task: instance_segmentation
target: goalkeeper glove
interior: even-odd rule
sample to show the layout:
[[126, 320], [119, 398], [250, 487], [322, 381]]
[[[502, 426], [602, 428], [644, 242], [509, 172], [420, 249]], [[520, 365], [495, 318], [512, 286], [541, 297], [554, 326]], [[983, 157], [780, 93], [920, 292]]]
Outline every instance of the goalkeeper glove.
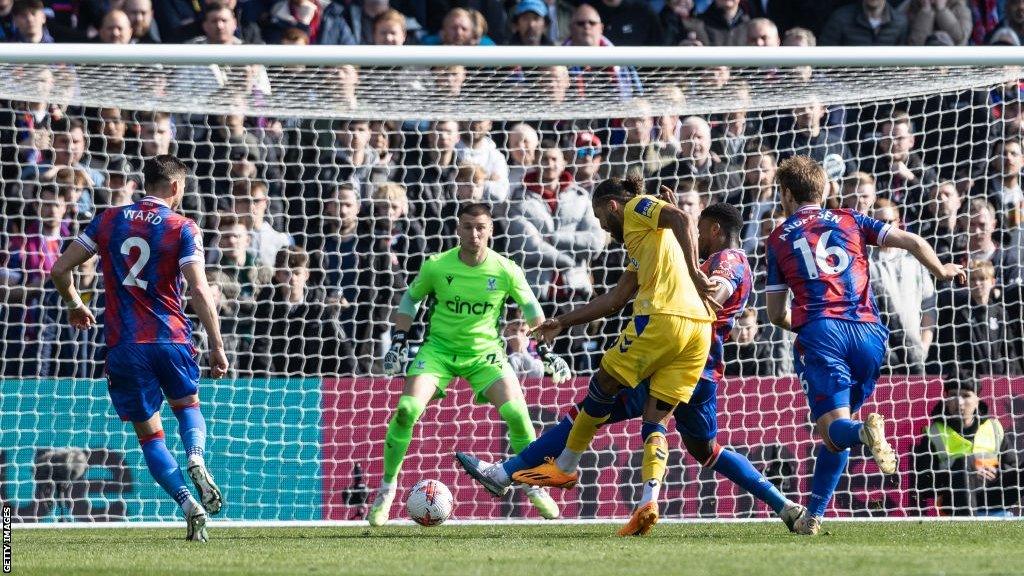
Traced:
[[568, 381], [571, 376], [571, 371], [567, 362], [559, 356], [551, 352], [547, 344], [542, 342], [538, 345], [537, 352], [544, 364], [545, 373], [551, 377], [553, 383], [558, 385]]
[[402, 365], [407, 355], [407, 339], [408, 335], [406, 331], [398, 330], [393, 334], [391, 347], [385, 355], [383, 361], [383, 367], [384, 371], [387, 376], [392, 376], [401, 371]]

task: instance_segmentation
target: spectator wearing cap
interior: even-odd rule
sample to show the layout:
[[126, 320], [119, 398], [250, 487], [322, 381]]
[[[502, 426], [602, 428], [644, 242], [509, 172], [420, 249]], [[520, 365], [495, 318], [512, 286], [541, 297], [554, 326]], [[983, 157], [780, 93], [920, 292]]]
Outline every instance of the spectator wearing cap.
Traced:
[[592, 0], [592, 4], [598, 12], [605, 26], [605, 34], [614, 44], [624, 46], [661, 46], [664, 42], [664, 35], [659, 18], [646, 2], [639, 0]]
[[599, 182], [599, 177], [603, 164], [604, 154], [600, 138], [590, 131], [581, 131], [576, 134], [571, 151], [570, 165], [576, 184], [589, 193], [593, 192]]
[[126, 0], [122, 7], [129, 19], [132, 29], [132, 38], [135, 43], [146, 44], [162, 43], [162, 37], [159, 28], [154, 19], [154, 12], [152, 0]]
[[334, 2], [330, 3], [319, 0], [280, 0], [270, 9], [270, 21], [266, 28], [267, 42], [277, 43], [283, 31], [289, 28], [297, 27], [307, 32], [311, 44], [330, 45], [353, 45], [360, 43], [341, 11], [343, 3]]
[[548, 17], [549, 9], [546, 3], [542, 0], [521, 0], [515, 7], [512, 14], [512, 23], [514, 32], [509, 41], [509, 45], [534, 46], [553, 46], [554, 42], [548, 33], [549, 23]]
[[818, 43], [823, 46], [859, 46], [882, 45], [903, 45], [907, 43], [908, 21], [905, 15], [889, 6], [886, 0], [862, 0], [840, 7], [833, 12], [822, 29]]
[[967, 0], [907, 0], [897, 9], [909, 18], [908, 44], [913, 45], [926, 45], [928, 38], [937, 32], [945, 32], [955, 45], [966, 45], [971, 36], [973, 25], [973, 20], [970, 7]]
[[1020, 40], [1024, 35], [1024, 0], [1006, 0], [1002, 10], [1003, 18], [995, 27], [984, 39], [985, 44], [994, 44], [993, 39], [1000, 30], [1007, 29], [1013, 32], [1018, 42], [1016, 45], [1020, 45]]
[[15, 29], [14, 41], [25, 43], [53, 43], [54, 39], [47, 28], [47, 19], [42, 0], [15, 0], [11, 13]]
[[710, 41], [703, 21], [694, 16], [694, 0], [667, 0], [659, 15], [659, 19], [663, 30], [665, 44], [669, 46], [685, 45], [690, 46], [707, 46]]
[[714, 0], [713, 4], [700, 16], [705, 26], [711, 46], [742, 46], [747, 44], [747, 27], [750, 19], [740, 6], [740, 0]]
[[[889, 327], [887, 370], [894, 374], [924, 374], [928, 353], [934, 338], [936, 291], [931, 277], [927, 270], [906, 250], [883, 246], [871, 253], [869, 264], [871, 285], [876, 298], [876, 303], [885, 326]], [[885, 199], [881, 199], [876, 202], [871, 215], [877, 220], [898, 228], [902, 226], [899, 206]]]
[[934, 404], [930, 419], [913, 451], [914, 483], [921, 496], [934, 499], [934, 506], [944, 516], [1000, 516], [1013, 515], [1007, 510], [1018, 504], [1021, 487], [1018, 456], [998, 417], [992, 413], [987, 403], [979, 398], [983, 390], [979, 379], [968, 374], [951, 375], [944, 380], [943, 399]]
[[968, 264], [968, 287], [940, 291], [938, 298], [938, 329], [936, 337], [937, 359], [944, 374], [964, 370], [973, 375], [982, 376], [988, 375], [1014, 376], [1023, 374], [1019, 332], [1019, 320], [1008, 316], [1003, 290], [997, 281], [996, 268], [990, 261], [976, 260]]

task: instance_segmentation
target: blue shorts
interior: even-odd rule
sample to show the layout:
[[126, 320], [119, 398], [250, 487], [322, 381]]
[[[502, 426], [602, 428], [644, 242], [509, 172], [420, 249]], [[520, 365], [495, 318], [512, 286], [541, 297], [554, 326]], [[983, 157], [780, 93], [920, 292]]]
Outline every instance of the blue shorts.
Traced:
[[142, 422], [147, 420], [160, 410], [165, 395], [171, 401], [197, 393], [200, 373], [191, 344], [119, 344], [107, 352], [106, 369], [108, 380], [108, 392], [118, 416], [125, 421]]
[[855, 413], [873, 393], [882, 363], [885, 357], [888, 332], [881, 324], [822, 318], [806, 324], [800, 328], [794, 347], [795, 369], [808, 400], [812, 416], [815, 421], [823, 415], [839, 407], [847, 407]]
[[[717, 434], [717, 384], [712, 380], [700, 378], [695, 388], [689, 402], [678, 404], [673, 414], [677, 431], [683, 436], [705, 441], [714, 439]], [[649, 382], [645, 379], [636, 387], [621, 391], [611, 415], [606, 425], [635, 418], [642, 417], [644, 406], [649, 396]]]

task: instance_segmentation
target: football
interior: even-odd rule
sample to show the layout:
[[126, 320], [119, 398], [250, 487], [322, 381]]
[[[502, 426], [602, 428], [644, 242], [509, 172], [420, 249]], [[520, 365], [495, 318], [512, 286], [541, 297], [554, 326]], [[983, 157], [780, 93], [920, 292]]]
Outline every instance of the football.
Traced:
[[436, 480], [422, 480], [411, 489], [406, 500], [406, 505], [410, 518], [417, 523], [424, 526], [434, 526], [439, 525], [446, 521], [452, 513], [454, 505], [452, 494], [446, 485]]

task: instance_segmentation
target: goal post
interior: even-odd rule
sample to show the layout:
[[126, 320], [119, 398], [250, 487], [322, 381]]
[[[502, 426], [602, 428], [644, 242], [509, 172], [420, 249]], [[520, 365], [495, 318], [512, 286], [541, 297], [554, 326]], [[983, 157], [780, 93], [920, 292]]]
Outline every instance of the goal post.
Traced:
[[[360, 520], [381, 476], [384, 433], [403, 378], [384, 378], [379, 362], [390, 341], [389, 317], [427, 253], [454, 246], [454, 208], [466, 198], [490, 202], [497, 213], [494, 247], [520, 264], [548, 315], [579, 305], [613, 286], [628, 258], [587, 213], [590, 192], [600, 179], [640, 171], [652, 186], [667, 184], [687, 211], [726, 200], [745, 216], [741, 239], [756, 278], [748, 314], [737, 319], [718, 396], [719, 443], [747, 455], [789, 498], [808, 495], [815, 445], [800, 384], [793, 375], [792, 338], [769, 326], [764, 309], [764, 239], [781, 218], [771, 176], [781, 158], [807, 153], [824, 164], [831, 179], [831, 199], [925, 235], [946, 261], [978, 261], [971, 274], [990, 281], [987, 291], [937, 286], [897, 252], [872, 254], [872, 284], [890, 333], [888, 360], [868, 408], [885, 414], [900, 458], [900, 475], [884, 479], [866, 454], [855, 451], [829, 514], [844, 516], [924, 517], [1018, 511], [1021, 489], [1008, 471], [997, 486], [978, 489], [977, 466], [1009, 467], [1024, 420], [1020, 251], [1023, 204], [1019, 161], [1024, 112], [1020, 89], [1024, 51], [1004, 47], [700, 48], [343, 47], [11, 44], [0, 46], [0, 364], [0, 496], [20, 522], [171, 522], [179, 516], [150, 477], [130, 429], [117, 420], [105, 395], [102, 336], [71, 330], [47, 275], [57, 250], [96, 214], [140, 198], [142, 159], [160, 153], [176, 153], [192, 168], [182, 209], [201, 226], [232, 369], [225, 380], [203, 380], [199, 391], [208, 426], [208, 463], [226, 495], [227, 521], [297, 523]], [[509, 452], [503, 423], [494, 408], [477, 404], [465, 383], [454, 383], [445, 398], [425, 410], [399, 480], [404, 491], [423, 478], [437, 478], [453, 489], [456, 518], [482, 521], [537, 518], [521, 493], [496, 501], [454, 468], [451, 452], [458, 449], [496, 460]], [[554, 424], [581, 395], [604, 350], [614, 343], [625, 316], [583, 326], [555, 344], [573, 363], [577, 378], [560, 388], [540, 378], [535, 351], [512, 312], [501, 329], [539, 431]], [[600, 432], [583, 464], [581, 487], [556, 495], [568, 520], [626, 516], [639, 492], [639, 424], [627, 422]], [[770, 518], [768, 509], [691, 459], [673, 431], [663, 513], [666, 518]], [[994, 446], [940, 444], [955, 427], [950, 382], [976, 394]], [[96, 311], [103, 309], [102, 281], [90, 264], [76, 278], [83, 295]], [[206, 350], [205, 335], [196, 329], [196, 348]], [[405, 516], [399, 499], [392, 516]], [[169, 431], [171, 451], [181, 446]]]

